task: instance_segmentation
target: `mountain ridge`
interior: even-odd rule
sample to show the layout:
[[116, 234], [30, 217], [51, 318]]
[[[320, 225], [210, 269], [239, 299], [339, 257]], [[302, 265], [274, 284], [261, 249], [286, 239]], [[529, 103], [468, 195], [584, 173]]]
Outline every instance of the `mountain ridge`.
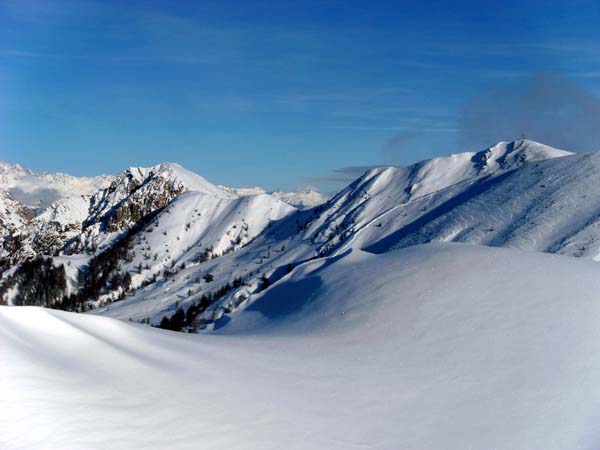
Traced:
[[[530, 141], [501, 142], [483, 151], [462, 153], [419, 162], [407, 167], [382, 167], [370, 169], [323, 204], [311, 208], [295, 209], [272, 194], [264, 194], [255, 189], [245, 193], [212, 184], [179, 166], [167, 163], [143, 169], [131, 168], [114, 178], [109, 187], [90, 197], [90, 208], [84, 222], [68, 225], [55, 218], [65, 213], [55, 209], [46, 220], [51, 224], [48, 242], [53, 243], [40, 251], [33, 243], [41, 240], [39, 233], [31, 243], [34, 255], [53, 253], [54, 264], [67, 265], [65, 288], [56, 292], [70, 292], [69, 297], [53, 299], [54, 307], [81, 310], [177, 329], [195, 330], [214, 326], [304, 263], [341, 255], [348, 251], [359, 250], [381, 253], [419, 243], [457, 241], [565, 253], [564, 249], [529, 245], [534, 228], [518, 224], [531, 222], [535, 213], [542, 219], [544, 211], [530, 205], [558, 202], [567, 212], [559, 217], [577, 216], [572, 204], [573, 194], [586, 182], [579, 179], [600, 174], [600, 158], [571, 153]], [[593, 221], [595, 199], [591, 196], [585, 200], [586, 211], [578, 222], [566, 220], [553, 233], [553, 239], [576, 240], [571, 247], [581, 245], [583, 238], [600, 240], [600, 232], [595, 234], [588, 222]], [[25, 286], [32, 281], [18, 269], [11, 279], [4, 277], [4, 303], [21, 303], [19, 289], [9, 290], [7, 286]], [[496, 210], [505, 211], [502, 233], [514, 226], [520, 241], [492, 239], [491, 225]], [[579, 167], [580, 176], [570, 178], [569, 186], [552, 181], [571, 166]], [[451, 217], [467, 208], [466, 217], [472, 217], [471, 221], [452, 221]], [[571, 254], [594, 259], [594, 252]], [[510, 202], [515, 186], [523, 191]], [[75, 210], [83, 204], [84, 200], [72, 200]], [[490, 239], [477, 241], [472, 236], [486, 236]], [[552, 184], [552, 190], [540, 187], [543, 183]], [[84, 213], [72, 213], [79, 220]]]

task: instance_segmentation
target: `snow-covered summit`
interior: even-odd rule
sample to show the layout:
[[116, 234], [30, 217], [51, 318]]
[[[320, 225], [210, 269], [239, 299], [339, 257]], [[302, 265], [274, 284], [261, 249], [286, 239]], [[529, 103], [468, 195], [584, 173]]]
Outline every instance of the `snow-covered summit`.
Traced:
[[180, 194], [190, 191], [217, 198], [231, 198], [231, 194], [216, 186], [200, 176], [174, 163], [164, 163], [151, 167], [131, 167], [114, 177], [110, 185], [93, 195], [90, 202], [90, 214], [86, 222], [86, 227], [95, 224], [103, 223], [102, 227], [106, 227], [112, 231], [127, 228], [138, 220], [150, 213], [164, 207]]
[[464, 181], [485, 175], [490, 175], [499, 171], [515, 169], [529, 162], [555, 158], [571, 155], [572, 153], [532, 141], [526, 140], [521, 140], [510, 142], [500, 142], [482, 151], [476, 152], [466, 152], [425, 160], [406, 167], [383, 167], [371, 169], [350, 185], [348, 189], [369, 190], [370, 194], [388, 189], [403, 190], [407, 197], [414, 197], [428, 194]]
[[35, 173], [33, 171], [17, 163], [11, 163], [0, 161], [0, 184], [4, 185], [11, 180], [28, 175], [32, 175]]
[[[249, 199], [266, 196], [259, 209], [237, 199], [235, 192], [230, 192], [232, 201], [225, 202], [202, 194], [181, 196], [157, 218], [156, 234], [143, 238], [155, 252], [156, 263], [149, 263], [150, 271], [141, 282], [168, 266], [186, 267], [179, 275], [171, 276], [168, 294], [160, 284], [143, 286], [128, 298], [101, 311], [121, 318], [150, 319], [155, 325], [165, 316], [173, 313], [169, 305], [177, 303], [186, 308], [198, 299], [187, 293], [210, 288], [214, 285], [195, 285], [186, 280], [214, 276], [220, 286], [243, 278], [247, 286], [229, 292], [204, 311], [199, 320], [205, 321], [220, 314], [219, 310], [226, 311], [235, 309], [240, 300], [260, 288], [262, 275], [276, 279], [288, 267], [317, 256], [335, 255], [352, 248], [371, 248], [408, 231], [410, 223], [418, 233], [418, 222], [430, 217], [432, 208], [444, 216], [472, 186], [477, 186], [485, 180], [503, 181], [510, 172], [516, 176], [534, 169], [535, 164], [570, 159], [578, 156], [526, 141], [511, 143], [501, 143], [482, 152], [458, 154], [423, 162], [407, 167], [386, 167], [371, 169], [324, 204], [292, 214], [273, 203], [274, 195], [254, 193], [239, 197]], [[255, 227], [249, 225], [263, 214], [273, 222], [258, 221]], [[136, 256], [131, 267], [149, 264]], [[481, 212], [487, 219], [494, 216], [487, 210]], [[209, 261], [203, 254], [220, 256]], [[460, 240], [460, 233], [448, 240]], [[194, 211], [202, 211], [200, 218]]]
[[203, 177], [191, 171], [176, 163], [165, 162], [149, 169], [148, 169], [152, 175], [162, 177], [176, 184], [180, 184], [184, 189], [186, 191], [193, 191], [203, 193], [209, 195], [226, 197], [231, 195], [218, 186], [208, 181]]
[[[405, 167], [378, 167], [367, 170], [364, 174], [339, 192], [324, 205], [319, 217], [312, 221], [307, 230], [313, 240], [320, 243], [325, 248], [333, 248], [339, 246], [341, 242], [348, 240], [354, 241], [360, 235], [361, 242], [370, 235], [368, 241], [398, 226], [405, 221], [416, 218], [426, 212], [433, 202], [456, 195], [475, 181], [497, 176], [529, 165], [534, 162], [561, 159], [574, 154], [531, 141], [524, 140], [511, 142], [501, 142], [483, 151], [459, 153], [427, 160]], [[384, 223], [391, 224], [385, 228], [379, 229]]]
[[505, 170], [520, 167], [523, 163], [566, 156], [573, 154], [573, 153], [548, 146], [534, 141], [524, 139], [511, 142], [501, 142], [481, 152], [476, 153], [473, 157], [472, 160], [480, 171], [492, 172], [498, 170]]
[[211, 183], [201, 176], [193, 172], [176, 163], [164, 162], [154, 166], [146, 167], [130, 167], [118, 174], [114, 175], [111, 185], [107, 187], [114, 190], [116, 186], [122, 185], [126, 187], [133, 186], [137, 188], [143, 184], [153, 182], [159, 179], [163, 180], [183, 191], [195, 191], [218, 196], [229, 195], [222, 188]]
[[1, 189], [0, 190], [0, 224], [13, 227], [17, 229], [33, 217], [32, 211], [22, 205], [17, 201], [7, 192]]

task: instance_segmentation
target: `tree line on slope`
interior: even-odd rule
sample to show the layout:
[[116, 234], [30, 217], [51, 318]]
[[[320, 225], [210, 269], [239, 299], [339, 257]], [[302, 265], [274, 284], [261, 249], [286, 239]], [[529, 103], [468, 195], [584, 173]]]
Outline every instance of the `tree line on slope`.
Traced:
[[41, 306], [58, 309], [63, 309], [63, 302], [65, 298], [67, 290], [67, 279], [64, 265], [54, 265], [52, 258], [45, 258], [41, 257], [22, 263], [19, 267], [0, 287], [0, 298], [6, 303], [6, 296], [10, 291], [19, 285], [13, 298], [13, 304], [17, 306], [24, 306], [28, 305], [37, 306]]

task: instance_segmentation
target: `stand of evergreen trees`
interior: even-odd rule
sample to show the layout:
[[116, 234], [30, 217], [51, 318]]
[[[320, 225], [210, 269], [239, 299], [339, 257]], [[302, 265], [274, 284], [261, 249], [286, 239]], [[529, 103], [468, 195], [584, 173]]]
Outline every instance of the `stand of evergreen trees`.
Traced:
[[18, 284], [19, 288], [14, 298], [14, 304], [20, 306], [24, 305], [41, 306], [61, 309], [67, 290], [67, 280], [64, 265], [55, 266], [53, 262], [52, 258], [37, 258], [21, 264], [15, 272], [5, 284], [4, 289], [9, 288]]
[[203, 312], [212, 304], [217, 300], [223, 297], [233, 289], [245, 285], [245, 281], [240, 277], [233, 279], [233, 283], [227, 283], [215, 291], [204, 293], [198, 301], [191, 304], [185, 312], [182, 307], [178, 307], [176, 311], [170, 318], [165, 316], [161, 321], [159, 325], [160, 328], [176, 331], [181, 331], [185, 328], [195, 328], [196, 317]]
[[151, 222], [160, 211], [158, 210], [145, 217], [124, 233], [123, 237], [101, 252], [91, 258], [87, 266], [80, 268], [78, 275], [79, 291], [66, 299], [64, 306], [66, 310], [79, 311], [83, 309], [87, 300], [97, 300], [100, 295], [121, 289], [122, 295], [130, 289], [131, 281], [131, 276], [130, 272], [120, 273], [120, 261], [131, 260], [134, 255], [131, 250], [133, 246], [132, 241], [135, 236]]

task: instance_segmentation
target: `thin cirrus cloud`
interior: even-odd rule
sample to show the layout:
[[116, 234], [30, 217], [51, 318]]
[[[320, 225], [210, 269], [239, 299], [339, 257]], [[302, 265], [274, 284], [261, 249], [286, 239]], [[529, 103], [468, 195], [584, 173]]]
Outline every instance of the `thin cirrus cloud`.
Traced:
[[600, 71], [591, 71], [589, 72], [576, 72], [569, 74], [573, 77], [590, 78], [600, 78]]
[[55, 55], [51, 55], [34, 52], [29, 51], [17, 50], [0, 50], [0, 57], [5, 57], [28, 58], [43, 58], [52, 57]]

